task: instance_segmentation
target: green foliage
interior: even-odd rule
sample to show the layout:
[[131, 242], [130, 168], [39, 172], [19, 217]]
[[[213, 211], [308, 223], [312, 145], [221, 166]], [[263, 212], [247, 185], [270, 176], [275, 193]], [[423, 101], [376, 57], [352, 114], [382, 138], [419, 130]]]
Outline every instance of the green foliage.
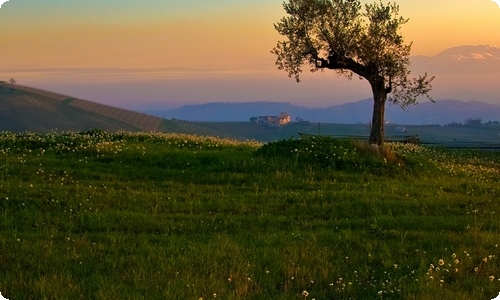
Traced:
[[403, 37], [400, 32], [402, 25], [406, 24], [408, 20], [399, 15], [399, 6], [395, 3], [384, 4], [380, 2], [364, 5], [364, 12], [360, 1], [328, 0], [290, 0], [282, 4], [287, 15], [274, 25], [278, 33], [286, 38], [285, 42], [280, 40], [271, 52], [277, 56], [276, 63], [278, 69], [287, 71], [290, 77], [294, 76], [298, 82], [303, 65], [308, 65], [313, 72], [322, 69], [330, 69], [341, 75], [345, 75], [350, 79], [355, 74], [369, 81], [372, 87], [379, 85], [384, 89], [387, 82], [389, 87], [386, 93], [393, 93], [392, 102], [405, 106], [416, 103], [417, 96], [428, 96], [433, 78], [426, 75], [413, 79], [408, 78], [410, 73], [408, 69], [411, 44], [405, 44]]
[[[205, 137], [173, 134], [123, 132], [114, 134], [92, 129], [87, 132], [54, 134], [0, 133], [0, 292], [8, 299], [311, 299], [491, 299], [500, 292], [499, 209], [500, 153], [471, 151], [450, 151], [409, 144], [388, 144], [377, 153], [360, 142], [325, 138], [280, 141], [264, 145]], [[386, 170], [384, 157], [391, 166], [401, 159], [403, 166]], [[334, 154], [342, 157], [341, 164], [327, 158]], [[313, 142], [316, 152], [309, 151]]]

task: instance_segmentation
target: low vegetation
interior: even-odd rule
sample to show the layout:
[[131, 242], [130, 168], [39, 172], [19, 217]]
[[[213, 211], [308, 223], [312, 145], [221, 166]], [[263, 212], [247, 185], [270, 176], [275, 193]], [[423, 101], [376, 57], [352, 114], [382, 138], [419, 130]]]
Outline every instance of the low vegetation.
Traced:
[[447, 150], [410, 144], [387, 144], [382, 148], [372, 148], [361, 142], [323, 138], [291, 139], [264, 144], [176, 134], [87, 131], [52, 134], [0, 133], [0, 292], [8, 299], [375, 299], [493, 299], [500, 291], [500, 201], [500, 153], [469, 150]]

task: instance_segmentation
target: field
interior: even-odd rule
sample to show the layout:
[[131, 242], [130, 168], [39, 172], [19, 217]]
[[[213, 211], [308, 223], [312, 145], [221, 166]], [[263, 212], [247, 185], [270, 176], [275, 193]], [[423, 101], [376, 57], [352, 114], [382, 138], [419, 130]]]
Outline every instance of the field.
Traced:
[[52, 134], [0, 133], [0, 293], [9, 299], [492, 299], [500, 293], [500, 153], [469, 150], [451, 150], [407, 144], [391, 144], [378, 150], [356, 141], [324, 138], [290, 139], [264, 144], [176, 134], [87, 131]]
[[[273, 141], [279, 139], [287, 139], [291, 137], [298, 137], [298, 132], [320, 135], [343, 137], [347, 136], [351, 137], [353, 136], [368, 140], [370, 129], [369, 124], [359, 124], [313, 123], [290, 123], [284, 126], [278, 127], [270, 127], [249, 123], [251, 122], [202, 122], [196, 123], [192, 123], [201, 125], [204, 128], [209, 128], [237, 136], [265, 142]], [[387, 140], [404, 140], [406, 136], [418, 136], [425, 143], [446, 146], [470, 146], [488, 144], [496, 147], [500, 147], [500, 125], [496, 124], [475, 126], [464, 126], [414, 125], [385, 124], [385, 136]]]

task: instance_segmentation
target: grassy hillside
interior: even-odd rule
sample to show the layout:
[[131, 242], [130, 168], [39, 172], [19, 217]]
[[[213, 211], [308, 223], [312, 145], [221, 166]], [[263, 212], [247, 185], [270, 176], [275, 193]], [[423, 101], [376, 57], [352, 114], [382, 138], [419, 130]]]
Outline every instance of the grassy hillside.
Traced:
[[[37, 119], [47, 122], [52, 122], [53, 126], [59, 126], [60, 130], [67, 130], [68, 124], [60, 122], [60, 118], [69, 118], [77, 123], [83, 121], [89, 123], [88, 116], [96, 117], [105, 121], [96, 124], [92, 128], [104, 130], [110, 130], [106, 127], [116, 124], [123, 127], [134, 128], [135, 130], [150, 131], [157, 131], [161, 125], [163, 119], [131, 111], [113, 107], [56, 93], [19, 85], [11, 86], [3, 84], [2, 88], [8, 92], [3, 95], [8, 98], [9, 95], [16, 97], [19, 103], [23, 104], [25, 108], [29, 108], [33, 111], [33, 107], [38, 108], [36, 115]], [[59, 114], [58, 118], [52, 119], [47, 117], [47, 109], [58, 109], [70, 114]], [[32, 101], [28, 103], [21, 97], [29, 97]], [[46, 105], [42, 107], [37, 107], [40, 102], [45, 102]]]
[[120, 121], [87, 111], [75, 108], [66, 104], [53, 95], [39, 94], [29, 91], [25, 91], [17, 88], [13, 90], [6, 86], [0, 84], [0, 131], [4, 131], [21, 132], [25, 131], [48, 132], [55, 130], [61, 131], [78, 130], [84, 130], [92, 128], [98, 128], [111, 131], [126, 130], [139, 130], [134, 126]]
[[188, 135], [149, 133], [110, 133], [92, 131], [60, 134], [0, 134], [0, 292], [8, 299], [359, 299], [493, 299], [500, 291], [500, 187], [500, 153], [467, 150], [449, 151], [412, 145], [390, 144], [385, 148], [376, 150], [354, 141], [323, 139], [284, 140], [264, 145]]
[[136, 112], [118, 108], [47, 91], [19, 85], [12, 86], [0, 82], [0, 131], [22, 132], [27, 131], [37, 132], [66, 131], [74, 131], [96, 129], [114, 132], [119, 131], [172, 132], [235, 138], [241, 140], [247, 138], [215, 129], [206, 128], [197, 124], [176, 120], [168, 120]]

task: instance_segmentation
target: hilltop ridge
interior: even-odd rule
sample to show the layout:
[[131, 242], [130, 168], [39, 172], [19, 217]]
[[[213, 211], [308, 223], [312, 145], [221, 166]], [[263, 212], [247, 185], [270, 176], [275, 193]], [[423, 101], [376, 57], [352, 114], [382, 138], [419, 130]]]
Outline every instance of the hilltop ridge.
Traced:
[[98, 129], [112, 132], [123, 131], [169, 132], [216, 136], [226, 138], [245, 139], [234, 134], [230, 134], [221, 130], [210, 129], [200, 125], [178, 120], [169, 120], [139, 112], [118, 108], [53, 92], [20, 85], [10, 85], [4, 82], [0, 82], [0, 131], [23, 132], [27, 131], [38, 132], [65, 131], [76, 131], [94, 129]]
[[72, 98], [64, 95], [17, 85], [12, 87], [5, 84], [0, 84], [0, 100], [2, 103], [0, 106], [0, 129], [4, 131], [21, 132], [26, 131], [41, 132], [98, 129], [113, 131], [123, 130], [138, 131], [137, 127], [132, 125], [115, 119], [73, 106], [68, 103]]

